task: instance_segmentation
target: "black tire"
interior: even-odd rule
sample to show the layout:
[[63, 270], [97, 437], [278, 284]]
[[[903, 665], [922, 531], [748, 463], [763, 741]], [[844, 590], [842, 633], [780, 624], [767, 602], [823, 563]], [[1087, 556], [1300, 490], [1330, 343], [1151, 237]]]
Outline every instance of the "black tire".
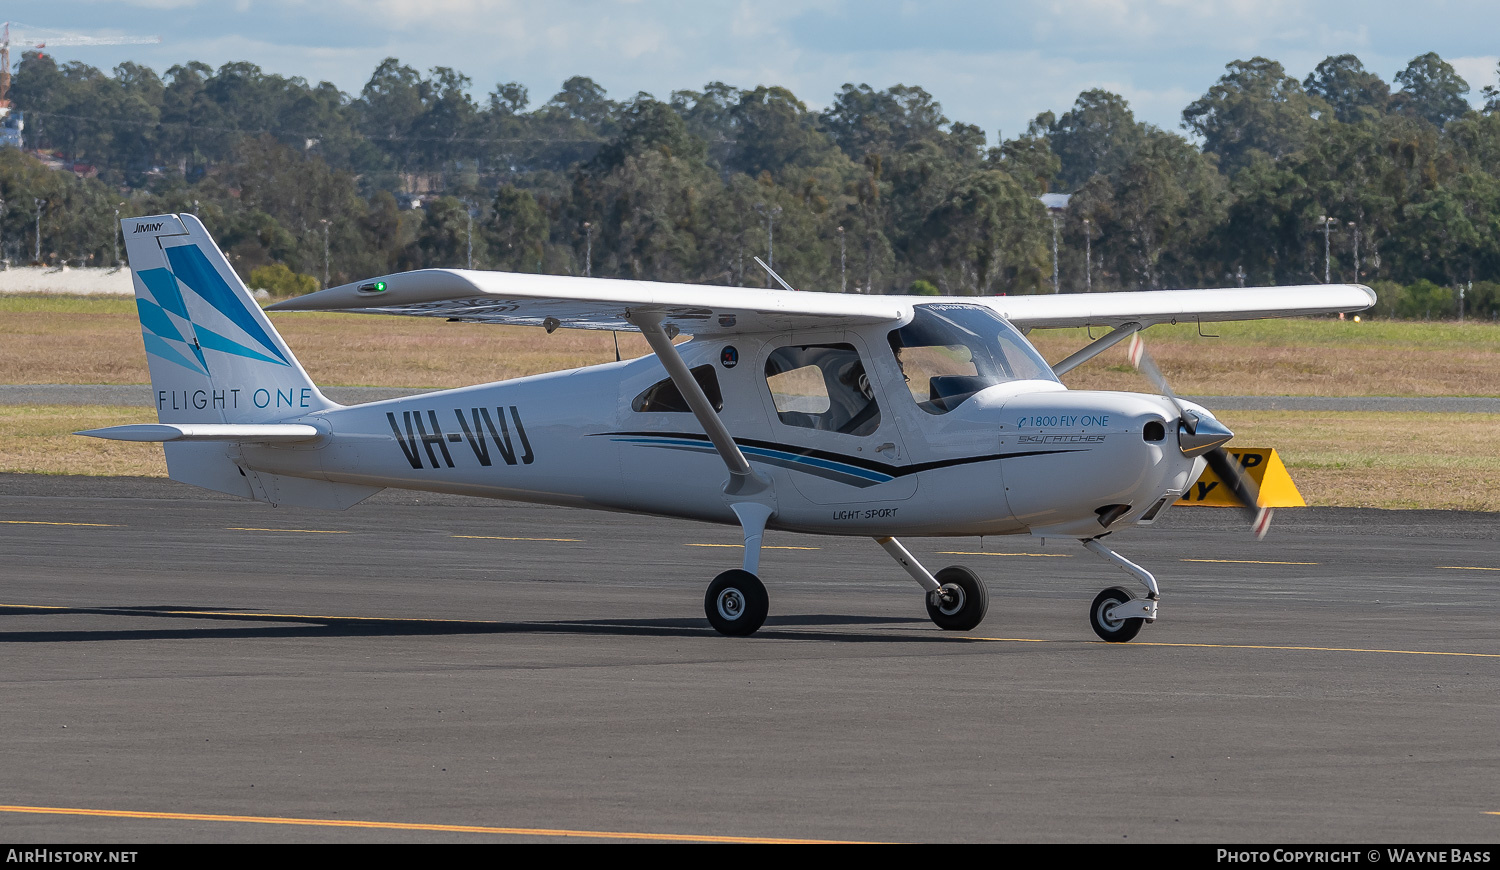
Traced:
[[932, 594], [927, 594], [926, 603], [929, 616], [936, 625], [944, 630], [967, 631], [979, 626], [986, 614], [989, 598], [987, 588], [981, 579], [970, 569], [960, 566], [950, 566], [939, 571], [934, 576], [956, 600], [949, 603], [935, 602]]
[[732, 569], [719, 574], [710, 584], [705, 595], [705, 613], [712, 627], [721, 634], [728, 636], [748, 636], [757, 631], [763, 624], [768, 614], [769, 600], [765, 587], [755, 575], [740, 569]]
[[1090, 624], [1094, 632], [1104, 641], [1116, 643], [1128, 642], [1138, 634], [1144, 623], [1143, 618], [1129, 618], [1121, 620], [1107, 620], [1104, 614], [1117, 605], [1126, 603], [1133, 599], [1130, 592], [1120, 587], [1111, 587], [1100, 592], [1093, 600], [1090, 610]]

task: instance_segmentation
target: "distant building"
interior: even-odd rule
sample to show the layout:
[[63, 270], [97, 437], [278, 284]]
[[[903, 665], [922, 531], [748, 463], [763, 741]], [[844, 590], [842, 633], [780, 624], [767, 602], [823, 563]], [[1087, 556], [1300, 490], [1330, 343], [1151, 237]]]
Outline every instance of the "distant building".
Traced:
[[0, 147], [13, 147], [19, 149], [23, 148], [24, 113], [9, 107], [0, 107]]

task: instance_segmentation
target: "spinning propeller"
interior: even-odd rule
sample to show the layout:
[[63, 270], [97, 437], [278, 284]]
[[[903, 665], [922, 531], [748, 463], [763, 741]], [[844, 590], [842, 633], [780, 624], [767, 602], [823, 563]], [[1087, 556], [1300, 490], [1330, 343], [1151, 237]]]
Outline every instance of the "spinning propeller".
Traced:
[[1257, 539], [1263, 539], [1270, 525], [1272, 509], [1260, 507], [1258, 486], [1240, 464], [1223, 446], [1234, 434], [1215, 419], [1198, 415], [1187, 409], [1172, 389], [1146, 349], [1138, 333], [1131, 335], [1128, 353], [1131, 362], [1176, 408], [1179, 414], [1178, 443], [1183, 454], [1190, 457], [1203, 456], [1214, 472], [1233, 494], [1251, 520], [1253, 533]]

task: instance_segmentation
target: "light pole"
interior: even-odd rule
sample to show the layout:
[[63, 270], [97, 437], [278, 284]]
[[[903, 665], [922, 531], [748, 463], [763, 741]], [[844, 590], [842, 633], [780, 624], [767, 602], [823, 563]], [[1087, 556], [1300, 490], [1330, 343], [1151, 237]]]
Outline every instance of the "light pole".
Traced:
[[[768, 249], [767, 266], [774, 271], [774, 218], [782, 212], [782, 208], [778, 206], [767, 207], [765, 203], [757, 203], [755, 207], [756, 211], [765, 215], [767, 219]], [[766, 288], [771, 288], [771, 278], [769, 273], [766, 277]]]
[[846, 264], [845, 250], [845, 231], [844, 227], [840, 226], [836, 229], [839, 235], [840, 249], [840, 265], [841, 287], [841, 293], [847, 293], [846, 275], [845, 262]]
[[1052, 279], [1054, 294], [1060, 293], [1058, 252], [1059, 246], [1059, 232], [1060, 222], [1070, 204], [1071, 195], [1067, 194], [1048, 193], [1042, 195], [1037, 198], [1047, 210], [1052, 222], [1053, 237], [1052, 242]]
[[591, 277], [591, 256], [592, 234], [592, 223], [587, 221], [583, 224], [586, 234], [586, 248], [585, 271], [585, 277]]
[[467, 269], [473, 270], [473, 258], [472, 229], [474, 210], [472, 204], [465, 203], [466, 207], [467, 223]]
[[35, 223], [36, 231], [34, 261], [40, 264], [41, 260], [41, 231], [40, 222], [44, 207], [47, 205], [47, 201], [39, 198], [34, 198], [35, 208]]
[[114, 264], [117, 271], [121, 266], [121, 262], [119, 254], [120, 226], [119, 216], [120, 208], [125, 203], [121, 202], [114, 209], [115, 220], [112, 229], [112, 238], [114, 249]]
[[1086, 267], [1085, 271], [1086, 281], [1086, 292], [1091, 292], [1091, 270], [1092, 266], [1091, 257], [1091, 220], [1084, 217], [1083, 222], [1085, 232], [1086, 250]]
[[1359, 228], [1356, 222], [1351, 221], [1347, 223], [1353, 232], [1353, 250], [1354, 272], [1354, 279], [1355, 283], [1359, 283], [1360, 277], [1359, 239]]
[[1330, 233], [1330, 229], [1333, 224], [1337, 222], [1335, 218], [1320, 215], [1319, 222], [1323, 227], [1325, 238], [1325, 284], [1331, 283], [1331, 275], [1330, 266], [1331, 260]]
[[0, 197], [0, 267], [4, 267], [8, 266], [8, 261], [5, 257], [5, 251], [3, 233], [3, 222], [6, 211], [6, 203], [3, 197]]
[[1054, 212], [1051, 216], [1052, 228], [1052, 281], [1054, 288], [1054, 294], [1060, 293], [1059, 274], [1058, 251], [1059, 220], [1057, 215]]
[[324, 270], [322, 287], [326, 289], [329, 284], [330, 273], [329, 262], [329, 227], [330, 221], [327, 219], [319, 219], [322, 226], [325, 244], [324, 247]]

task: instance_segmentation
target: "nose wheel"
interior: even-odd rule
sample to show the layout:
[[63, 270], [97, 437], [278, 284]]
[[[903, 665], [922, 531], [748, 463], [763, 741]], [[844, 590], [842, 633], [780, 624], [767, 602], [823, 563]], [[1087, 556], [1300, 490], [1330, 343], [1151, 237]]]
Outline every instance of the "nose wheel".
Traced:
[[742, 569], [732, 569], [719, 574], [710, 584], [705, 595], [705, 613], [712, 627], [721, 634], [728, 636], [749, 636], [763, 625], [768, 613], [769, 601], [766, 589], [756, 575]]
[[1132, 640], [1140, 631], [1146, 619], [1122, 616], [1120, 611], [1128, 610], [1130, 603], [1134, 600], [1128, 591], [1120, 587], [1112, 587], [1102, 591], [1094, 598], [1090, 611], [1090, 624], [1096, 635], [1108, 642], [1122, 643]]

